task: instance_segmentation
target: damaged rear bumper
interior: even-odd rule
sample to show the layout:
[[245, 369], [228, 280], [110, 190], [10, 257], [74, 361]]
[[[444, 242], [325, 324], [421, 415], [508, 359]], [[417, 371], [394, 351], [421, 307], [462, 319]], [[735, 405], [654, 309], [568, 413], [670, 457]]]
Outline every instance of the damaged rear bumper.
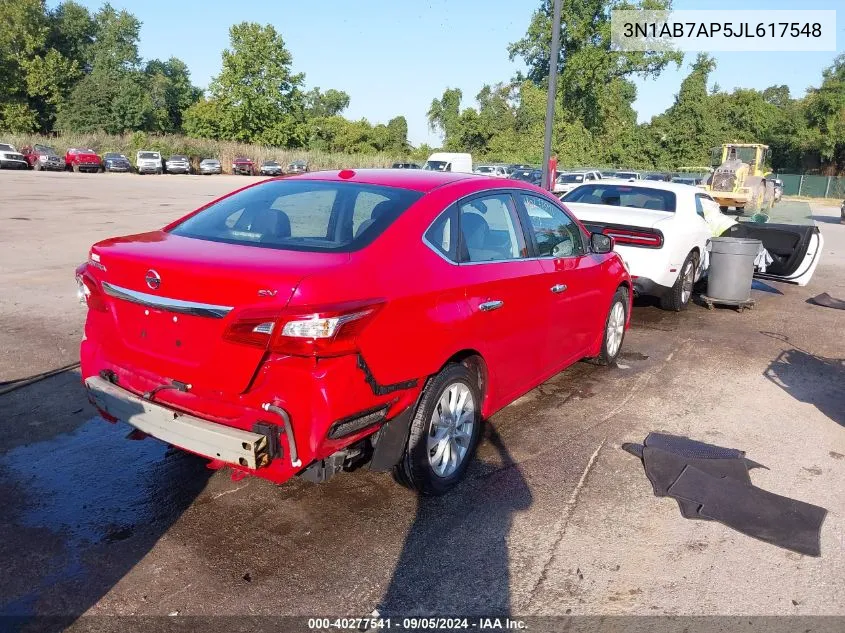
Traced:
[[149, 435], [165, 442], [205, 457], [252, 469], [257, 469], [270, 463], [270, 456], [267, 436], [207, 421], [169, 408], [144, 399], [98, 376], [91, 376], [84, 381], [90, 398], [99, 409]]

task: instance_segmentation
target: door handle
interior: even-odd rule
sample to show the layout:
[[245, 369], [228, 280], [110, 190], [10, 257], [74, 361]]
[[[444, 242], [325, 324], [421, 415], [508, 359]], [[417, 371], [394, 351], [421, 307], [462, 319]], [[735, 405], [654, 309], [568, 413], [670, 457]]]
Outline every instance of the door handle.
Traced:
[[563, 284], [556, 284], [550, 288], [551, 292], [557, 294], [561, 293], [567, 290], [567, 285]]
[[504, 304], [504, 302], [500, 300], [493, 300], [491, 301], [483, 302], [478, 306], [480, 311], [492, 311], [501, 308]]

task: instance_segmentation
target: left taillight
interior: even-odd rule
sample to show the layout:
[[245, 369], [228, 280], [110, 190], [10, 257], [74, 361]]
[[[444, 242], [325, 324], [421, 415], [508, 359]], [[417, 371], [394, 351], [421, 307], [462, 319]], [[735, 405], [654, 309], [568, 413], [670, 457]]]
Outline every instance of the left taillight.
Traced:
[[613, 227], [605, 227], [602, 232], [606, 235], [613, 238], [616, 244], [623, 245], [637, 246], [648, 248], [661, 248], [663, 244], [663, 238], [662, 233], [645, 229], [633, 229]]
[[82, 264], [76, 269], [77, 295], [80, 304], [85, 305], [90, 309], [101, 311], [106, 311], [106, 305], [102, 293], [97, 282], [86, 270], [87, 264]]
[[338, 356], [357, 352], [359, 335], [374, 318], [383, 305], [383, 301], [363, 301], [319, 306], [307, 306], [283, 309], [277, 312], [262, 310], [245, 310], [238, 314], [225, 330], [224, 338], [230, 342], [258, 346], [275, 353], [299, 356], [316, 356], [323, 357]]

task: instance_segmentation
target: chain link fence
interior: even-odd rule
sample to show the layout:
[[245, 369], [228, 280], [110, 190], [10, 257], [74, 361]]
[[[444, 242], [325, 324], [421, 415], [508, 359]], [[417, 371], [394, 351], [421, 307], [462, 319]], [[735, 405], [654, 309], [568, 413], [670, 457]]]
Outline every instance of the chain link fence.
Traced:
[[808, 175], [774, 173], [774, 177], [782, 180], [784, 185], [783, 194], [787, 196], [800, 196], [824, 198], [845, 199], [845, 177], [832, 177]]

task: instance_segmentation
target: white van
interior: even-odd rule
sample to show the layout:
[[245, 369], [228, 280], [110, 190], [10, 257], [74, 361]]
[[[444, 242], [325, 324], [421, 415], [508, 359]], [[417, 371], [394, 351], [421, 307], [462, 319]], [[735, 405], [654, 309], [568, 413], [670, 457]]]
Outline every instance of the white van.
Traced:
[[471, 154], [463, 153], [436, 152], [431, 155], [423, 167], [424, 170], [469, 173], [473, 173], [472, 158]]

